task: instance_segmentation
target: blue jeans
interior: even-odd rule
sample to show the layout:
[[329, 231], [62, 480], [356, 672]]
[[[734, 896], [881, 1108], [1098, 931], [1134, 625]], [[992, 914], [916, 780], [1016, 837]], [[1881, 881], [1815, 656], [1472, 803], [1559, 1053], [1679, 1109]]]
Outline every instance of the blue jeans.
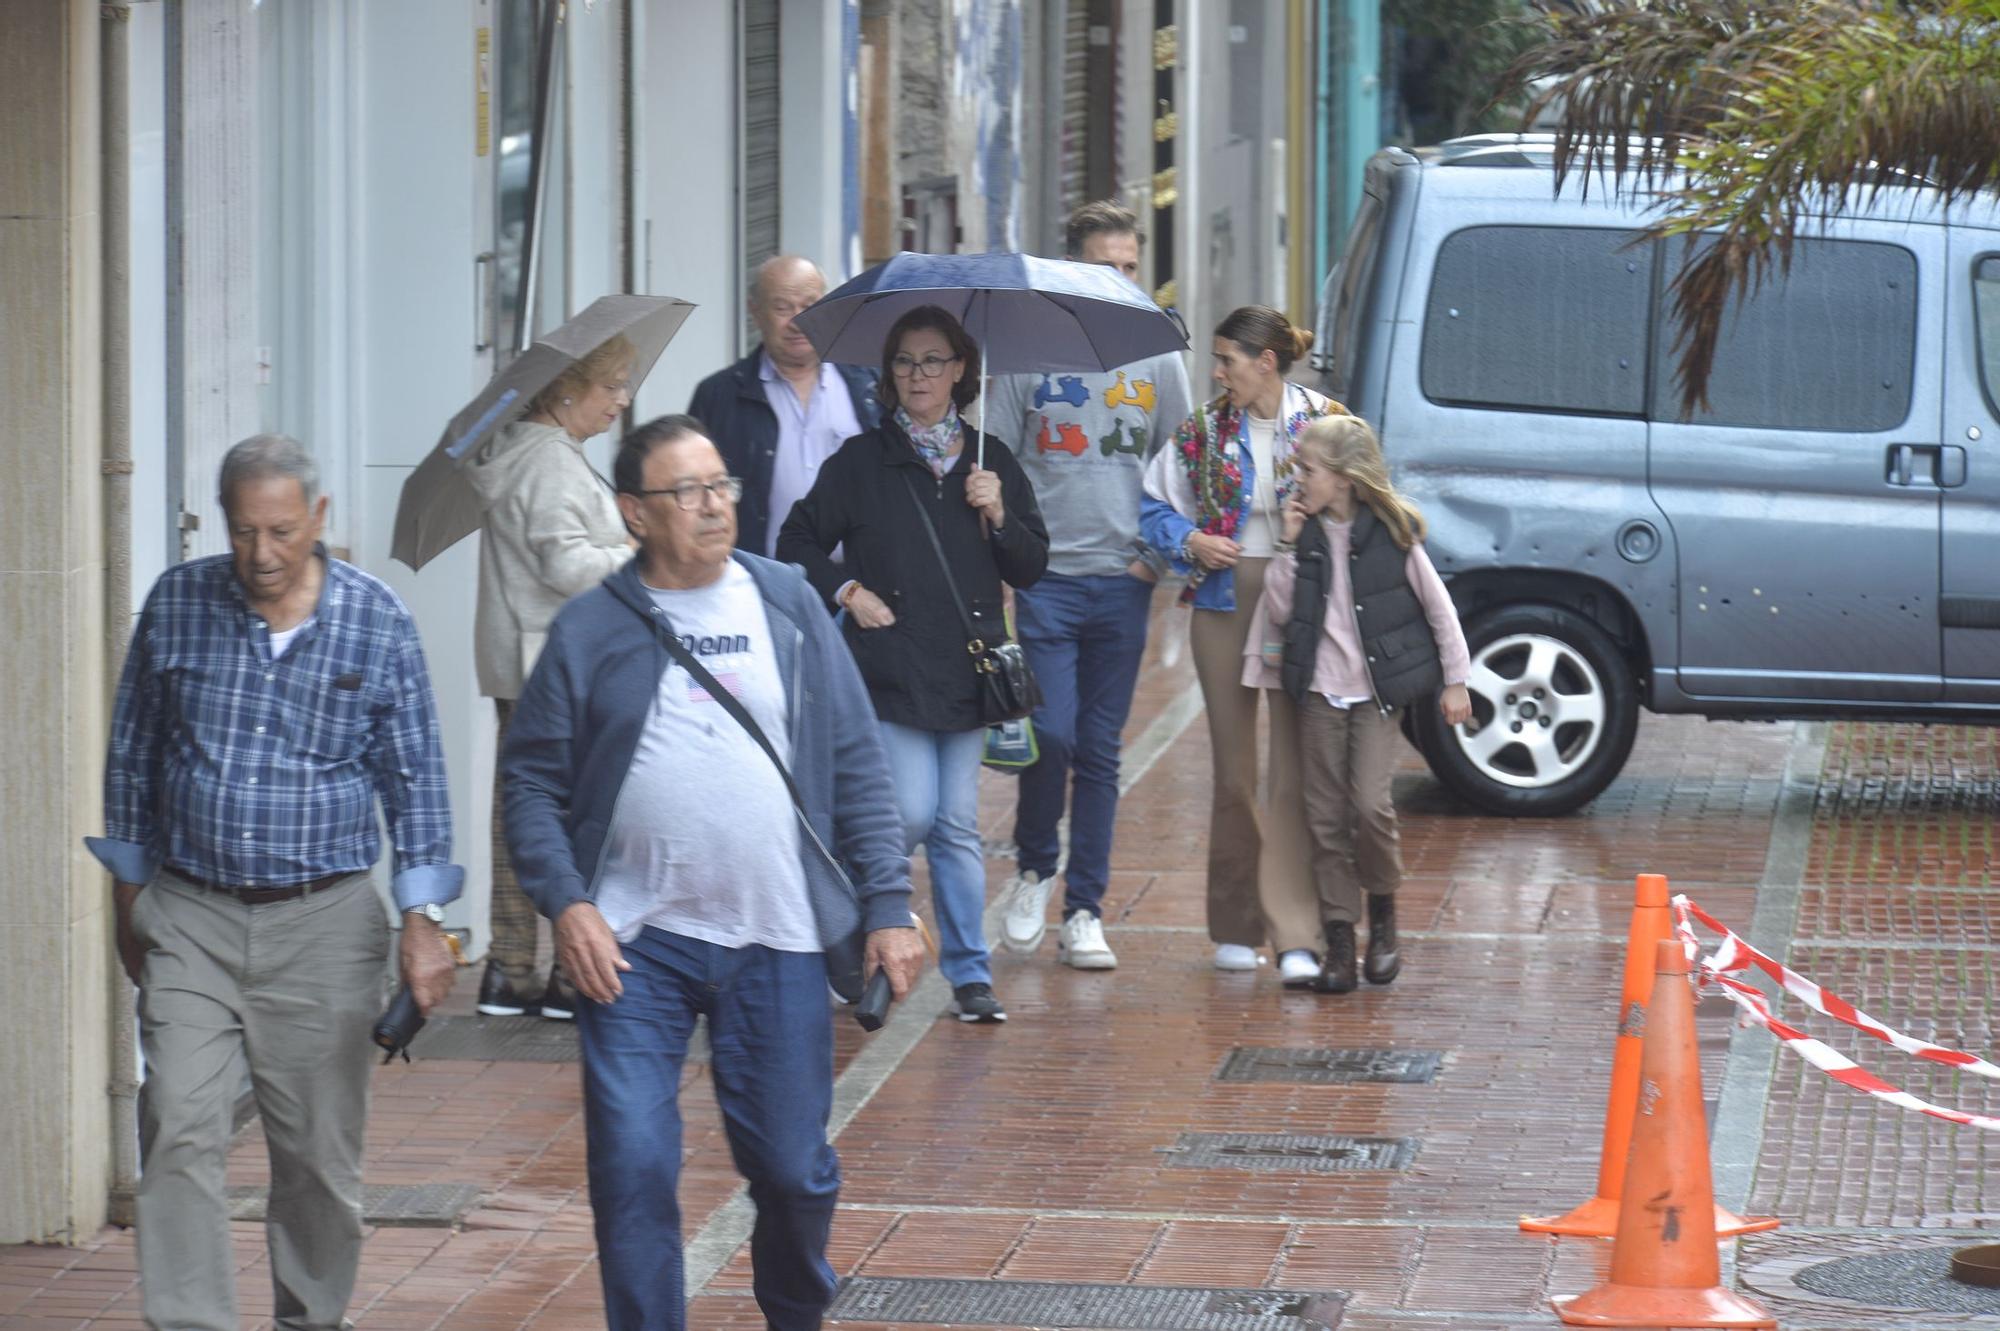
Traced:
[[989, 953], [983, 934], [985, 867], [978, 826], [977, 785], [986, 731], [936, 732], [881, 721], [880, 728], [909, 850], [925, 846], [940, 947], [940, 971], [954, 988], [969, 983], [991, 983]]
[[754, 945], [736, 950], [647, 927], [621, 950], [633, 969], [622, 974], [623, 994], [606, 1006], [579, 997], [577, 1014], [583, 1061], [589, 1185], [610, 1331], [682, 1331], [685, 1313], [680, 1212], [676, 1196], [683, 1149], [677, 1094], [695, 1018], [706, 1015], [712, 1051], [711, 1073], [732, 1156], [757, 1210], [752, 1245], [755, 1296], [769, 1324], [781, 1331], [816, 1331], [836, 1286], [824, 1255], [839, 1185], [838, 1161], [826, 1138], [832, 1087], [832, 1047], [824, 959], [818, 954], [782, 952]]
[[1127, 574], [1075, 577], [1050, 573], [1014, 598], [1019, 642], [1042, 689], [1043, 703], [1033, 716], [1039, 759], [1020, 773], [1015, 836], [1020, 869], [1048, 877], [1055, 872], [1061, 849], [1058, 828], [1071, 782], [1069, 856], [1065, 875], [1064, 916], [1083, 909], [1097, 916], [1107, 886], [1118, 797], [1121, 733], [1128, 717], [1144, 649], [1153, 586]]

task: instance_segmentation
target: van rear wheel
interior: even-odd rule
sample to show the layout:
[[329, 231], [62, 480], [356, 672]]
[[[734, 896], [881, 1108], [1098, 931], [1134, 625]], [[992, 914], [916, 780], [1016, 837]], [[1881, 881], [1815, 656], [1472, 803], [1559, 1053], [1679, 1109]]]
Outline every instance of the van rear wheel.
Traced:
[[1473, 667], [1468, 682], [1474, 717], [1462, 727], [1447, 726], [1433, 704], [1411, 708], [1415, 743], [1438, 779], [1458, 796], [1486, 811], [1509, 816], [1549, 816], [1570, 813], [1599, 795], [1622, 770], [1637, 732], [1638, 694], [1632, 671], [1613, 640], [1592, 622], [1569, 610], [1549, 605], [1512, 605], [1477, 614], [1464, 625]]

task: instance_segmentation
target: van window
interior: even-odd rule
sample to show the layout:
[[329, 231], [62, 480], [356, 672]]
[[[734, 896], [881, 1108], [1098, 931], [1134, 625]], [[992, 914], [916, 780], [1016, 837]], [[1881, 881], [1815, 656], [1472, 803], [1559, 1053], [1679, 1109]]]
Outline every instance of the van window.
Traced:
[[1979, 361], [1984, 389], [1990, 409], [2000, 415], [2000, 257], [1984, 257], [1975, 266], [1974, 293]]
[[1634, 234], [1606, 228], [1484, 226], [1457, 231], [1440, 245], [1430, 291], [1423, 336], [1420, 379], [1425, 396], [1440, 402], [1504, 409], [1637, 417], [1643, 413], [1651, 261], [1644, 251], [1624, 249]]
[[1672, 245], [1662, 266], [1658, 362], [1655, 367], [1655, 419], [1725, 426], [1815, 431], [1871, 432], [1892, 429], [1904, 421], [1910, 408], [1916, 344], [1917, 270], [1915, 255], [1898, 245], [1856, 241], [1802, 240], [1795, 242], [1788, 275], [1774, 271], [1754, 293], [1732, 298], [1721, 329], [1708, 391], [1709, 409], [1683, 418], [1675, 379], [1677, 332], [1665, 286], [1679, 268], [1682, 250]]
[[1343, 256], [1329, 275], [1322, 296], [1322, 327], [1317, 330], [1313, 366], [1327, 375], [1327, 387], [1337, 398], [1352, 395], [1359, 350], [1364, 294], [1370, 288], [1380, 246], [1380, 229], [1384, 206], [1381, 199], [1372, 193], [1363, 193]]

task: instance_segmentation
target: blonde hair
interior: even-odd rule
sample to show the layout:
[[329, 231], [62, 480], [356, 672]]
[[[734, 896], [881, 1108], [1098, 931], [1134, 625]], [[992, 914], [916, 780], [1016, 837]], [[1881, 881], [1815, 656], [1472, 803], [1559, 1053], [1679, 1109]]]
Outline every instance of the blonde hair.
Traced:
[[1358, 416], [1343, 415], [1316, 418], [1299, 435], [1297, 450], [1318, 466], [1345, 478], [1354, 486], [1357, 496], [1388, 529], [1396, 547], [1406, 551], [1423, 539], [1428, 528], [1418, 507], [1394, 489], [1380, 443], [1370, 426]]
[[615, 335], [566, 368], [531, 400], [526, 415], [546, 415], [566, 398], [579, 397], [589, 392], [592, 386], [610, 381], [622, 371], [628, 374], [636, 363], [636, 349], [623, 335]]

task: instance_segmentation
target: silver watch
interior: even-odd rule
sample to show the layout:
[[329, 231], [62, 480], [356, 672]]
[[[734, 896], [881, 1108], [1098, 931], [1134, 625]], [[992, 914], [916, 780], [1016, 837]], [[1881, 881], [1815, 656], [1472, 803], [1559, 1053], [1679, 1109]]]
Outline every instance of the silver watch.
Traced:
[[436, 903], [424, 903], [409, 907], [403, 913], [407, 915], [420, 915], [437, 925], [444, 924], [445, 914], [444, 907]]

